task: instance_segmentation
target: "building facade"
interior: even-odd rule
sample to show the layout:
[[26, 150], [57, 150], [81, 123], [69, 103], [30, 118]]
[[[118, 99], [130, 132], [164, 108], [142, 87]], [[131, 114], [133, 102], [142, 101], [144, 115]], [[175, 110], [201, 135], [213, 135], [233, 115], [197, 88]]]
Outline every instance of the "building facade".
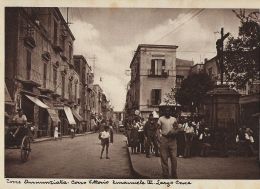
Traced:
[[179, 47], [172, 45], [152, 45], [142, 44], [138, 46], [130, 65], [131, 71], [131, 79], [129, 83], [128, 88], [125, 111], [126, 110], [127, 114], [133, 114], [135, 110], [139, 110], [144, 117], [148, 116], [150, 112], [159, 110], [159, 106], [163, 99], [165, 95], [171, 91], [171, 88], [175, 88], [176, 76], [176, 49]]
[[93, 91], [94, 73], [93, 75], [92, 70], [91, 68], [87, 62], [84, 56], [80, 55], [75, 55], [73, 56], [75, 68], [79, 74], [79, 78], [82, 84], [80, 95], [81, 108], [79, 113], [83, 119], [83, 132], [90, 131], [90, 125], [91, 115], [94, 108], [93, 104], [94, 98], [92, 97], [94, 92]]
[[5, 8], [5, 82], [11, 97], [14, 101], [14, 113], [18, 108], [22, 108], [29, 122], [32, 122], [36, 127], [36, 137], [47, 136], [52, 136], [55, 124], [59, 126], [59, 130], [61, 134], [68, 134], [69, 128], [73, 125], [78, 125], [74, 119], [73, 112], [80, 113], [80, 105], [79, 96], [81, 82], [80, 84], [78, 73], [74, 71], [73, 54], [73, 43], [75, 39], [72, 33], [58, 8], [49, 8], [45, 7], [39, 8], [35, 7], [31, 8], [22, 7], [20, 8]]

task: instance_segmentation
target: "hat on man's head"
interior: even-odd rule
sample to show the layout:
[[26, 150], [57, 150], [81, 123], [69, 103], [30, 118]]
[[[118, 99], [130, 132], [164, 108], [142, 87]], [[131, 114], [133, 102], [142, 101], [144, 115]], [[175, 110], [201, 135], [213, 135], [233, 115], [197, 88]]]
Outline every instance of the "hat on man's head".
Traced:
[[159, 118], [159, 116], [157, 112], [155, 111], [153, 111], [152, 114], [153, 114], [153, 118]]

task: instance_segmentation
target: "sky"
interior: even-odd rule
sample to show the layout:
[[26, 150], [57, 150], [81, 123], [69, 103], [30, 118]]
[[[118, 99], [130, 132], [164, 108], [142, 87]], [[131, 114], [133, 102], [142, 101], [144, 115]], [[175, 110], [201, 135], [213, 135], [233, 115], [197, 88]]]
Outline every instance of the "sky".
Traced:
[[[93, 68], [95, 76], [95, 83], [100, 85], [113, 106], [115, 111], [119, 111], [123, 110], [125, 104], [127, 83], [130, 79], [128, 70], [135, 50], [139, 44], [146, 44], [177, 45], [177, 58], [189, 60], [193, 60], [195, 64], [200, 63], [206, 58], [211, 58], [216, 55], [215, 42], [220, 36], [220, 29], [224, 26], [224, 32], [230, 32], [232, 36], [237, 36], [240, 22], [231, 9], [178, 9], [156, 8], [68, 8], [68, 19], [71, 24], [69, 26], [75, 38], [74, 47], [74, 54], [80, 54], [86, 57], [89, 64]], [[65, 20], [67, 19], [67, 8], [60, 8]]]

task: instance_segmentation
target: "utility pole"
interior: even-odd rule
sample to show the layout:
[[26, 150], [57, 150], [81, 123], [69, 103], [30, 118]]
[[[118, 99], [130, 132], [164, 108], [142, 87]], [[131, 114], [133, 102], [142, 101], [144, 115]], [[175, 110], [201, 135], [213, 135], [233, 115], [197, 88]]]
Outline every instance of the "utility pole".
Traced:
[[216, 41], [217, 57], [217, 63], [218, 67], [220, 70], [221, 81], [221, 85], [223, 85], [223, 81], [224, 65], [224, 54], [223, 56], [224, 50], [224, 41], [230, 34], [231, 33], [226, 33], [224, 36], [224, 28], [221, 28], [221, 38]]

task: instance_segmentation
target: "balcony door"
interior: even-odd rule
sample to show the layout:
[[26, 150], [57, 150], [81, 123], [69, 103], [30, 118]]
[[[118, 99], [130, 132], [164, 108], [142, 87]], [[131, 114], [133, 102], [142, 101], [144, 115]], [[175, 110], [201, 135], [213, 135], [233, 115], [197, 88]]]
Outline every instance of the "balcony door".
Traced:
[[165, 60], [163, 59], [152, 59], [151, 64], [151, 74], [154, 75], [158, 75], [158, 76], [162, 75], [165, 69]]

